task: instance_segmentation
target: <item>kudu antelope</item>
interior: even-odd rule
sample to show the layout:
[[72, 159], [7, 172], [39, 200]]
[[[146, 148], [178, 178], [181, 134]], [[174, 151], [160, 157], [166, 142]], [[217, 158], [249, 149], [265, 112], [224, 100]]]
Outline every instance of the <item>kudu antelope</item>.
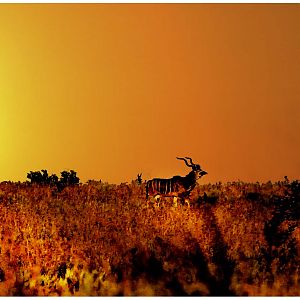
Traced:
[[189, 203], [186, 198], [188, 198], [190, 193], [194, 188], [198, 179], [207, 174], [207, 172], [201, 169], [200, 165], [194, 164], [191, 158], [187, 157], [183, 158], [177, 157], [178, 160], [183, 160], [187, 166], [192, 168], [192, 171], [185, 176], [184, 177], [180, 176], [175, 176], [171, 178], [167, 179], [154, 178], [154, 179], [147, 181], [146, 188], [146, 198], [148, 203], [149, 196], [154, 197], [157, 203], [160, 197], [173, 197], [175, 205], [177, 206], [177, 198], [180, 198], [182, 202], [187, 201], [188, 205]]
[[139, 185], [143, 184], [142, 183], [142, 173], [138, 174], [137, 173], [137, 177], [136, 181], [138, 184]]

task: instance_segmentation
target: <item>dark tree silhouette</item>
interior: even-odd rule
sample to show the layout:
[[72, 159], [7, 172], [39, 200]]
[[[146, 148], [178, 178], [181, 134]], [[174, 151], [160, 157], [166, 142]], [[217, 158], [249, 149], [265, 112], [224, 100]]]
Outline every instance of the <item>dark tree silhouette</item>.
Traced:
[[43, 176], [41, 172], [39, 171], [29, 171], [31, 172], [27, 174], [27, 178], [30, 179], [31, 183], [39, 184], [43, 184]]
[[49, 178], [48, 181], [50, 186], [56, 186], [58, 183], [58, 176], [56, 174], [52, 174]]
[[65, 187], [69, 186], [73, 186], [78, 184], [80, 180], [77, 176], [76, 174], [77, 174], [74, 170], [70, 170], [70, 172], [68, 171], [62, 171], [61, 173], [61, 177], [58, 183], [57, 184], [58, 191], [62, 191]]
[[42, 170], [40, 171], [31, 171], [27, 174], [27, 178], [30, 179], [30, 183], [33, 184], [44, 185], [48, 185], [52, 187], [57, 187], [58, 190], [61, 191], [66, 187], [69, 186], [76, 185], [78, 184], [80, 180], [77, 176], [76, 174], [77, 174], [74, 170], [68, 171], [62, 171], [61, 173], [61, 177], [59, 180], [57, 175], [53, 173], [50, 177], [47, 170]]

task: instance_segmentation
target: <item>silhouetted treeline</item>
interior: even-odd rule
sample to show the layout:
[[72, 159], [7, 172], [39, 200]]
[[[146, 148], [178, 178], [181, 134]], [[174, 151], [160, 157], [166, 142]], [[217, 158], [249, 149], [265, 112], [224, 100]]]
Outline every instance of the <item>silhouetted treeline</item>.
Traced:
[[31, 171], [27, 174], [27, 178], [29, 179], [31, 184], [45, 185], [52, 186], [56, 186], [59, 190], [63, 190], [65, 187], [70, 186], [76, 185], [78, 184], [80, 180], [77, 176], [77, 174], [74, 170], [66, 171], [62, 171], [61, 174], [61, 178], [58, 178], [57, 174], [48, 175], [48, 171], [46, 170], [43, 170], [39, 171]]

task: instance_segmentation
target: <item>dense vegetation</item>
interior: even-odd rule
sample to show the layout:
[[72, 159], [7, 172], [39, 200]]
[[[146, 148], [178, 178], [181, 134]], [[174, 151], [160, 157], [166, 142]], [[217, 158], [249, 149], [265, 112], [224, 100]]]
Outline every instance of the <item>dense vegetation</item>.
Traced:
[[299, 220], [300, 186], [298, 181], [291, 182], [287, 180], [275, 183], [247, 183], [239, 182], [210, 184], [196, 187], [191, 196], [191, 207], [185, 206], [173, 207], [171, 200], [166, 199], [160, 207], [146, 205], [144, 184], [137, 183], [114, 185], [93, 181], [88, 183], [69, 186], [60, 191], [55, 186], [24, 183], [0, 183], [0, 295], [40, 295], [44, 296], [67, 295], [202, 295], [300, 295], [299, 261], [300, 253], [300, 224]]
[[53, 174], [49, 176], [47, 170], [43, 170], [39, 171], [31, 171], [27, 174], [27, 178], [29, 179], [31, 184], [41, 185], [55, 187], [58, 191], [62, 191], [65, 187], [79, 184], [80, 180], [77, 176], [76, 174], [77, 174], [74, 170], [66, 171], [62, 171], [61, 174], [61, 178], [59, 179], [57, 175]]

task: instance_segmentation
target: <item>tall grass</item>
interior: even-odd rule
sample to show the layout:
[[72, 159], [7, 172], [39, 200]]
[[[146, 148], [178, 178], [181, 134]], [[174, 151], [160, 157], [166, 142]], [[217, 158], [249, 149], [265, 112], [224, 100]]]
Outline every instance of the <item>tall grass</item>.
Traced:
[[45, 296], [68, 295], [104, 296], [121, 295], [183, 295], [240, 295], [259, 296], [300, 295], [299, 261], [300, 253], [300, 237], [299, 216], [300, 190], [298, 182], [283, 181], [275, 183], [247, 183], [239, 182], [210, 184], [196, 187], [191, 196], [191, 207], [183, 206], [173, 207], [171, 199], [164, 199], [159, 207], [146, 205], [144, 185], [134, 183], [118, 185], [95, 182], [67, 188], [59, 193], [54, 189], [20, 183], [0, 183], [0, 295], [38, 295]]

